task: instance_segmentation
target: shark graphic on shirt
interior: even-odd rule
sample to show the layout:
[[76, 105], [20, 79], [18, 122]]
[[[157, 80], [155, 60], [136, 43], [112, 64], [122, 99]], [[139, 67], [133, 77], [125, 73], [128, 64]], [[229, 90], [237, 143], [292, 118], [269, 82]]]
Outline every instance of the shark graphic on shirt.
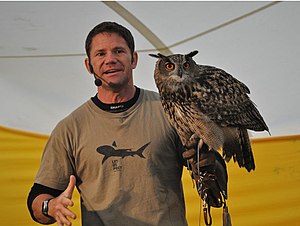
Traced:
[[114, 156], [124, 158], [129, 156], [134, 157], [132, 156], [136, 155], [142, 158], [146, 158], [145, 157], [143, 154], [143, 152], [145, 149], [150, 143], [151, 142], [147, 143], [135, 151], [131, 149], [117, 149], [116, 142], [114, 141], [112, 145], [113, 146], [108, 145], [104, 145], [97, 148], [96, 151], [101, 154], [105, 156], [104, 157], [102, 161], [102, 165], [109, 157], [113, 157]]

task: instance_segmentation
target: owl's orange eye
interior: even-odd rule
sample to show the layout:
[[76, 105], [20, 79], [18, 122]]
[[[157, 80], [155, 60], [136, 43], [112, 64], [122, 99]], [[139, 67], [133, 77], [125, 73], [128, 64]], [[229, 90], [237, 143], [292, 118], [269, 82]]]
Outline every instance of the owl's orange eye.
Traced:
[[165, 66], [166, 70], [170, 71], [174, 70], [175, 66], [173, 63], [168, 62], [168, 63], [165, 64]]
[[190, 63], [186, 62], [183, 64], [184, 69], [186, 70], [190, 68]]

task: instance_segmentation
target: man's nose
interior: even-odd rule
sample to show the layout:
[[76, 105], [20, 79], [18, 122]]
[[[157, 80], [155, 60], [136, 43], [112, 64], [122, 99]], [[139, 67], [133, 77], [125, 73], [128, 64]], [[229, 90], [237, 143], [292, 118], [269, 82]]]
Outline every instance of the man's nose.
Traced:
[[117, 62], [116, 55], [112, 52], [108, 52], [105, 57], [105, 63], [108, 64], [116, 63]]

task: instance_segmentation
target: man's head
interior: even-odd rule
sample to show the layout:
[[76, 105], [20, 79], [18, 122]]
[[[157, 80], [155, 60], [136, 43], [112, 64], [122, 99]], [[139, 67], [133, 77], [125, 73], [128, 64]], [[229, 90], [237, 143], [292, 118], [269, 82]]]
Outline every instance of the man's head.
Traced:
[[87, 36], [86, 43], [86, 52], [87, 56], [85, 60], [85, 64], [88, 71], [94, 76], [97, 81], [96, 86], [99, 86], [99, 80], [101, 80], [101, 86], [109, 89], [113, 89], [114, 91], [122, 89], [126, 89], [133, 86], [132, 70], [136, 68], [138, 59], [137, 53], [134, 49], [134, 40], [132, 35], [128, 29], [114, 22], [103, 22], [94, 27]]
[[132, 55], [132, 57], [135, 50], [134, 38], [129, 30], [121, 25], [115, 22], [102, 22], [94, 27], [89, 33], [86, 39], [85, 46], [87, 57], [90, 58], [90, 50], [92, 41], [94, 37], [98, 34], [106, 32], [109, 33], [116, 33], [122, 37], [126, 42], [131, 52]]

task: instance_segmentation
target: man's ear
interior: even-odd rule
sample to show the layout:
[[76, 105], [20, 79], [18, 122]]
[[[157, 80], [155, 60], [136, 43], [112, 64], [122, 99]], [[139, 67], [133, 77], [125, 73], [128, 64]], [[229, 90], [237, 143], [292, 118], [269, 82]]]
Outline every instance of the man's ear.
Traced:
[[93, 69], [92, 68], [88, 57], [86, 57], [84, 63], [85, 61], [85, 65], [87, 70], [91, 75], [93, 73]]
[[136, 51], [133, 53], [132, 65], [132, 69], [135, 69], [137, 67], [138, 59], [138, 55]]

